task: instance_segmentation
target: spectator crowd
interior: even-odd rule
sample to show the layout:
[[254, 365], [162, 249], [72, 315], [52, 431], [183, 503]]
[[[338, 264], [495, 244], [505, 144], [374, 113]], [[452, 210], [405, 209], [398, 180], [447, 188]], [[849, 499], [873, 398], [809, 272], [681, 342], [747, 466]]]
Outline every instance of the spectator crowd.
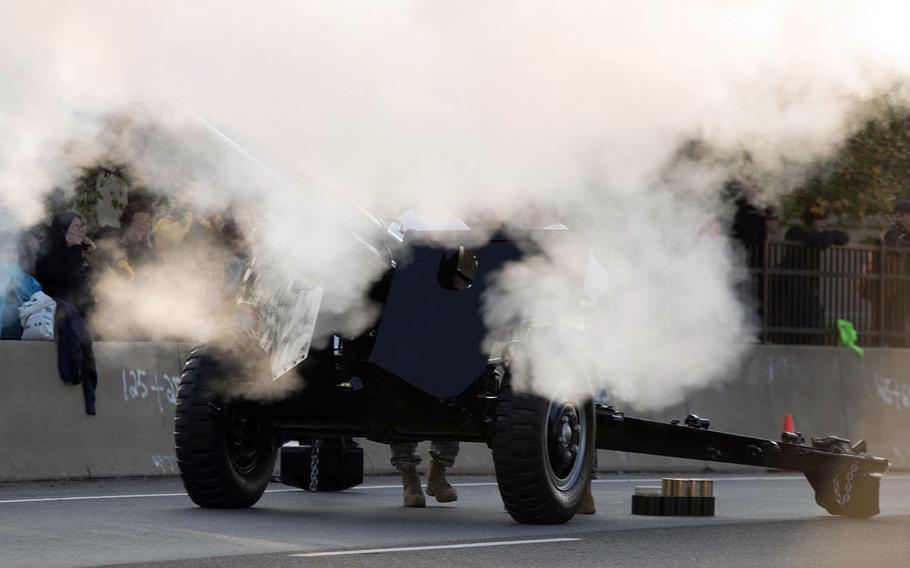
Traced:
[[[48, 225], [39, 224], [18, 233], [0, 233], [0, 340], [34, 339], [55, 340], [57, 344], [59, 375], [65, 383], [82, 386], [87, 414], [95, 414], [95, 390], [97, 386], [97, 373], [92, 343], [100, 334], [94, 323], [99, 308], [96, 286], [103, 278], [115, 278], [127, 284], [141, 282], [144, 274], [181, 251], [204, 250], [209, 258], [213, 249], [223, 252], [221, 268], [224, 275], [221, 292], [231, 296], [239, 284], [238, 268], [245, 263], [247, 248], [238, 225], [223, 213], [199, 220], [191, 213], [173, 208], [158, 216], [147, 191], [132, 192], [119, 218], [119, 227], [90, 227], [82, 216], [72, 211], [55, 214]], [[118, 336], [101, 336], [113, 340], [147, 340], [152, 338], [140, 326], [117, 326]], [[111, 311], [106, 311], [103, 317], [111, 317]]]
[[762, 323], [762, 338], [768, 342], [791, 344], [832, 344], [836, 339], [834, 335], [837, 319], [856, 319], [861, 336], [867, 344], [896, 347], [910, 346], [910, 201], [896, 202], [888, 229], [869, 239], [862, 245], [845, 248], [851, 240], [847, 231], [829, 227], [831, 212], [819, 202], [806, 206], [800, 221], [782, 230], [779, 211], [772, 207], [760, 209], [751, 204], [747, 196], [741, 193], [736, 201], [731, 235], [741, 252], [750, 277], [742, 284], [742, 296], [755, 310], [756, 320]]

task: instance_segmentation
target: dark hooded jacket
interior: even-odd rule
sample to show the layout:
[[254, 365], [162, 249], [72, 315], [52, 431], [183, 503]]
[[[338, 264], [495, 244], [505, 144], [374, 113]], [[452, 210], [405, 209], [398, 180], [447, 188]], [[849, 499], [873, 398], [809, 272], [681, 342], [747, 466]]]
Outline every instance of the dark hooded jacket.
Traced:
[[83, 246], [67, 246], [65, 234], [72, 221], [78, 217], [75, 213], [61, 213], [54, 217], [49, 230], [46, 247], [39, 256], [36, 268], [36, 275], [44, 290], [50, 297], [70, 302], [84, 318], [94, 305], [94, 297], [91, 284], [91, 268], [84, 255]]
[[742, 244], [747, 254], [749, 268], [764, 268], [765, 246], [767, 236], [766, 217], [764, 213], [749, 203], [745, 198], [741, 198], [736, 201], [736, 212], [732, 229], [733, 237]]
[[65, 237], [68, 227], [79, 216], [71, 212], [55, 215], [48, 233], [47, 246], [39, 256], [36, 268], [37, 277], [45, 292], [57, 301], [55, 320], [55, 332], [58, 348], [58, 371], [62, 380], [70, 385], [82, 384], [86, 414], [96, 414], [96, 401], [97, 373], [91, 335], [85, 324], [86, 315], [95, 304], [91, 286], [91, 269], [84, 255], [82, 246], [68, 246]]

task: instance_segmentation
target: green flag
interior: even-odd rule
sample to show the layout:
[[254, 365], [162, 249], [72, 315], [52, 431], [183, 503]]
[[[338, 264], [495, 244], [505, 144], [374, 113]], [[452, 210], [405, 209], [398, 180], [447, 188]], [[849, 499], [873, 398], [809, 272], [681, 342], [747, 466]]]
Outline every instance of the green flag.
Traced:
[[860, 357], [864, 357], [864, 351], [861, 347], [857, 345], [858, 334], [852, 323], [850, 321], [842, 319], [837, 319], [836, 324], [839, 334], [840, 344], [848, 347], [855, 351]]

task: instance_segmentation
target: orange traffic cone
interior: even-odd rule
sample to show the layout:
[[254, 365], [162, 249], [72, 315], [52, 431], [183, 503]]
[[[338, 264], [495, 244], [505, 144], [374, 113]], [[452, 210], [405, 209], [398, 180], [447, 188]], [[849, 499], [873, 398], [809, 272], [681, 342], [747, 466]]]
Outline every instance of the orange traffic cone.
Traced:
[[791, 413], [785, 413], [784, 423], [782, 431], [785, 433], [796, 433], [793, 417]]

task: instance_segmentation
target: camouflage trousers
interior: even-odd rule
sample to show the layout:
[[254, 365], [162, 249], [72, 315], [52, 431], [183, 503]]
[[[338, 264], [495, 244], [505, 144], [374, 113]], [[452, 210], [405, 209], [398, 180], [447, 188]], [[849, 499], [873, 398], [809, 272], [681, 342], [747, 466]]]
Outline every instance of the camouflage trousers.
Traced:
[[[397, 469], [402, 470], [414, 468], [421, 463], [421, 457], [416, 454], [417, 442], [401, 442], [390, 444], [391, 448], [391, 465]], [[433, 461], [447, 468], [453, 466], [459, 451], [459, 442], [455, 441], [431, 441], [430, 455]]]

